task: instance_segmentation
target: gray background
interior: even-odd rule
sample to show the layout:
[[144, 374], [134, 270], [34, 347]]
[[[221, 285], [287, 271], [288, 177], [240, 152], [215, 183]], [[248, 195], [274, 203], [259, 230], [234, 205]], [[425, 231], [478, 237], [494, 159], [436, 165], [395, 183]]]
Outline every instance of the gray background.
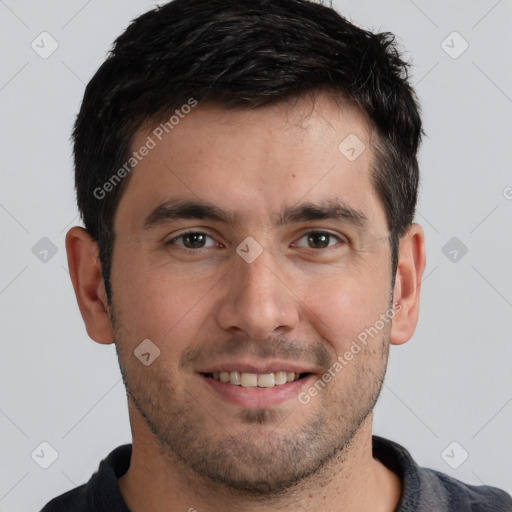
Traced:
[[[422, 184], [417, 220], [425, 227], [428, 251], [419, 324], [414, 338], [403, 346], [393, 347], [386, 382], [376, 410], [375, 432], [405, 445], [421, 465], [435, 468], [473, 484], [491, 484], [512, 492], [511, 378], [512, 248], [512, 189], [511, 156], [512, 69], [510, 64], [512, 0], [451, 1], [402, 0], [386, 1], [335, 1], [334, 6], [362, 27], [395, 32], [414, 63], [413, 80], [422, 104], [427, 137], [421, 150]], [[154, 5], [151, 1], [47, 0], [0, 0], [0, 76], [1, 154], [0, 223], [3, 239], [0, 264], [0, 310], [2, 335], [0, 425], [0, 512], [37, 510], [51, 498], [87, 480], [111, 449], [131, 440], [125, 395], [113, 346], [101, 346], [90, 340], [85, 332], [68, 275], [64, 239], [67, 228], [77, 222], [69, 134], [86, 84], [103, 60], [113, 40], [132, 19]], [[57, 50], [45, 60], [31, 47], [33, 40], [39, 52], [50, 50], [52, 41], [41, 32], [47, 31], [58, 44]], [[40, 442], [48, 442], [59, 456], [46, 470], [39, 466], [52, 463], [52, 451]]]

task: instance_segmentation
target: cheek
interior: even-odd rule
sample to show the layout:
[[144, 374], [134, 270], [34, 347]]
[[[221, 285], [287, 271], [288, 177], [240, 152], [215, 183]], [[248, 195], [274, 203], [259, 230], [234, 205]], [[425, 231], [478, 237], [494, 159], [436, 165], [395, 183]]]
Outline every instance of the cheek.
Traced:
[[113, 269], [124, 269], [120, 272], [112, 272], [113, 299], [116, 319], [133, 340], [148, 338], [156, 342], [163, 342], [170, 336], [175, 337], [184, 330], [191, 330], [192, 326], [207, 314], [203, 309], [208, 301], [208, 294], [213, 291], [220, 276], [196, 276], [161, 266], [153, 269], [134, 252], [131, 254], [127, 252], [116, 260]]
[[304, 301], [307, 306], [306, 310], [309, 317], [309, 322], [314, 325], [317, 332], [332, 345], [336, 352], [344, 351], [357, 336], [367, 328], [373, 325], [388, 308], [389, 282], [386, 288], [381, 282], [378, 286], [375, 279], [341, 279], [337, 280], [331, 278], [321, 286], [317, 284], [309, 286], [305, 294], [308, 299]]

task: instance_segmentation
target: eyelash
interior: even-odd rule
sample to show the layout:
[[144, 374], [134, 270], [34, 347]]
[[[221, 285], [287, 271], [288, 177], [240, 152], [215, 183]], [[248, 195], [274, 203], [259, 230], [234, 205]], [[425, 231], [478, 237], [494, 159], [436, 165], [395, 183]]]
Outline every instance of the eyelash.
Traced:
[[[337, 239], [340, 244], [341, 242], [344, 246], [348, 242], [340, 236], [335, 234], [328, 231], [318, 230], [312, 230], [302, 234], [299, 240], [303, 239], [306, 235], [315, 234], [320, 234], [329, 236], [329, 237]], [[204, 232], [194, 230], [190, 230], [179, 235], [165, 242], [165, 246], [176, 245], [175, 242], [180, 239], [187, 235], [196, 234], [205, 235], [213, 240], [213, 237]], [[191, 249], [186, 247], [178, 246], [181, 249], [185, 251], [196, 252], [207, 249], [210, 247], [203, 247], [195, 249]], [[311, 250], [316, 251], [323, 251], [334, 248], [336, 246], [327, 246], [327, 247], [319, 249], [310, 248]]]

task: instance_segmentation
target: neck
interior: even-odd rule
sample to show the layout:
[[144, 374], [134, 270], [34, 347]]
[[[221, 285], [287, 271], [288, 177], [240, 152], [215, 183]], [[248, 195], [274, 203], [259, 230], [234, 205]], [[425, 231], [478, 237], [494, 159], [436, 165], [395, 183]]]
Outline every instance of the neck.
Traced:
[[226, 512], [260, 512], [270, 509], [281, 512], [296, 512], [298, 505], [305, 510], [321, 510], [325, 512], [391, 512], [395, 510], [401, 496], [401, 483], [399, 477], [372, 456], [372, 432], [371, 427], [372, 415], [370, 414], [357, 431], [351, 443], [343, 452], [335, 457], [317, 473], [302, 480], [300, 484], [276, 496], [252, 496], [230, 489], [199, 476], [182, 463], [164, 457], [151, 435], [142, 435], [145, 427], [137, 428], [132, 424], [134, 434], [132, 456], [129, 470], [119, 480], [119, 486], [125, 502], [132, 512], [142, 512], [147, 509], [156, 512], [172, 512], [178, 510], [205, 512], [222, 510]]

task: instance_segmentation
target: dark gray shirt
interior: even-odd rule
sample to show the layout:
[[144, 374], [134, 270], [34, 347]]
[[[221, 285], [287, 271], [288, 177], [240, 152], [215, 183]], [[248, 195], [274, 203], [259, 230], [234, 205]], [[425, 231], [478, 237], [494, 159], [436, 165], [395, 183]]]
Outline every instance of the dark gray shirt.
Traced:
[[[399, 475], [402, 481], [403, 491], [401, 499], [395, 512], [512, 512], [512, 497], [502, 490], [488, 486], [475, 486], [466, 484], [439, 471], [419, 467], [405, 448], [398, 444], [378, 436], [373, 436], [373, 456], [379, 460], [390, 469]], [[54, 499], [43, 508], [40, 512], [130, 512], [123, 500], [117, 481], [128, 469], [130, 463], [132, 444], [126, 444], [115, 449], [101, 462], [98, 470], [91, 478], [88, 483], [74, 489]]]

